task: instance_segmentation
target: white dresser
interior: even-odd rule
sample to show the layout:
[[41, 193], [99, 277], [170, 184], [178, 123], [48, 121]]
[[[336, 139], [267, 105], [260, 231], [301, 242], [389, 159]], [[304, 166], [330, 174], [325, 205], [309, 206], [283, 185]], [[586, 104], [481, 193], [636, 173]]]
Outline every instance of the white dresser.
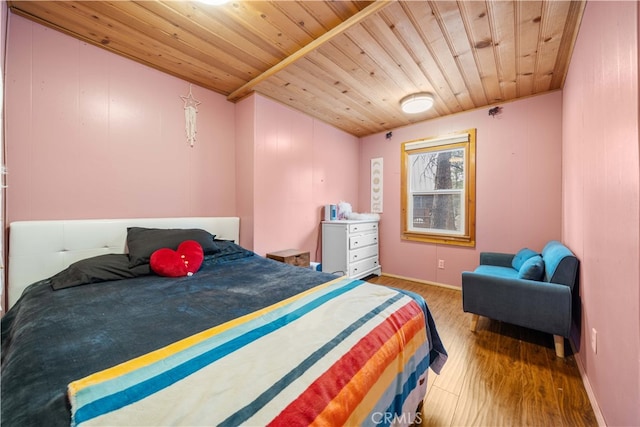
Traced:
[[379, 263], [378, 226], [378, 220], [340, 220], [336, 221], [322, 221], [322, 271], [340, 275], [346, 275], [352, 278], [361, 278], [372, 274], [381, 275], [381, 267]]

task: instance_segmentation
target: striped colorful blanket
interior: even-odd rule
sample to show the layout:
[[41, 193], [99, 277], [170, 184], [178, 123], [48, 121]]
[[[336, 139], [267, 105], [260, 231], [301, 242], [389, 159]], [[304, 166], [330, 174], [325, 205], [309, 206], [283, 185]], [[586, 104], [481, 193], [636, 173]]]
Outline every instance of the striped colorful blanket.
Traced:
[[340, 278], [316, 287], [276, 304], [212, 328], [153, 352], [71, 383], [68, 392], [72, 408], [72, 425], [82, 426], [131, 425], [218, 425], [222, 426], [307, 425], [409, 425], [426, 391], [428, 367], [438, 372], [446, 360], [446, 351], [434, 352], [430, 346], [426, 304], [410, 295], [358, 280]]

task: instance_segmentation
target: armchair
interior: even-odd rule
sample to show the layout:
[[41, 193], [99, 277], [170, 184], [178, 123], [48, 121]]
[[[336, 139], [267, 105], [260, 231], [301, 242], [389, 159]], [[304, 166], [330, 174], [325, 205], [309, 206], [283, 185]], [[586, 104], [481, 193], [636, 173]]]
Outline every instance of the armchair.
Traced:
[[549, 241], [540, 254], [525, 248], [515, 254], [484, 252], [480, 254], [480, 265], [472, 272], [462, 272], [462, 283], [463, 311], [473, 313], [470, 330], [476, 330], [479, 315], [493, 319], [553, 334], [557, 357], [564, 357], [564, 339], [569, 337], [571, 326], [572, 296], [578, 268], [578, 260], [568, 248], [558, 241]]

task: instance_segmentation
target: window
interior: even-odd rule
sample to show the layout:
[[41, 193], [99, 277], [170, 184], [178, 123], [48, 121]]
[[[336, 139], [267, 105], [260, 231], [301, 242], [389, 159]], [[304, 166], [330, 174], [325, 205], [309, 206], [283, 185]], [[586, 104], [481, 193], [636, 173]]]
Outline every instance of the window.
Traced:
[[475, 247], [475, 129], [445, 136], [406, 142], [401, 145], [402, 177], [401, 187], [402, 223], [402, 239], [409, 240]]

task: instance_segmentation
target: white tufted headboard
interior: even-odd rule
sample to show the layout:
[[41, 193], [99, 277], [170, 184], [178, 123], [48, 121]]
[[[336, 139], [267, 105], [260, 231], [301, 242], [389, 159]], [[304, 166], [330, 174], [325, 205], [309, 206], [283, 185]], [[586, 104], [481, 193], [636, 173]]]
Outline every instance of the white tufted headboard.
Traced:
[[127, 227], [170, 228], [198, 228], [206, 230], [215, 235], [220, 239], [239, 241], [239, 217], [183, 217], [179, 218], [94, 219], [81, 220], [18, 221], [10, 223], [9, 234], [8, 285], [8, 310], [18, 299], [26, 287], [35, 282], [49, 277], [63, 270], [76, 261], [94, 256], [111, 253], [126, 253], [126, 243]]

